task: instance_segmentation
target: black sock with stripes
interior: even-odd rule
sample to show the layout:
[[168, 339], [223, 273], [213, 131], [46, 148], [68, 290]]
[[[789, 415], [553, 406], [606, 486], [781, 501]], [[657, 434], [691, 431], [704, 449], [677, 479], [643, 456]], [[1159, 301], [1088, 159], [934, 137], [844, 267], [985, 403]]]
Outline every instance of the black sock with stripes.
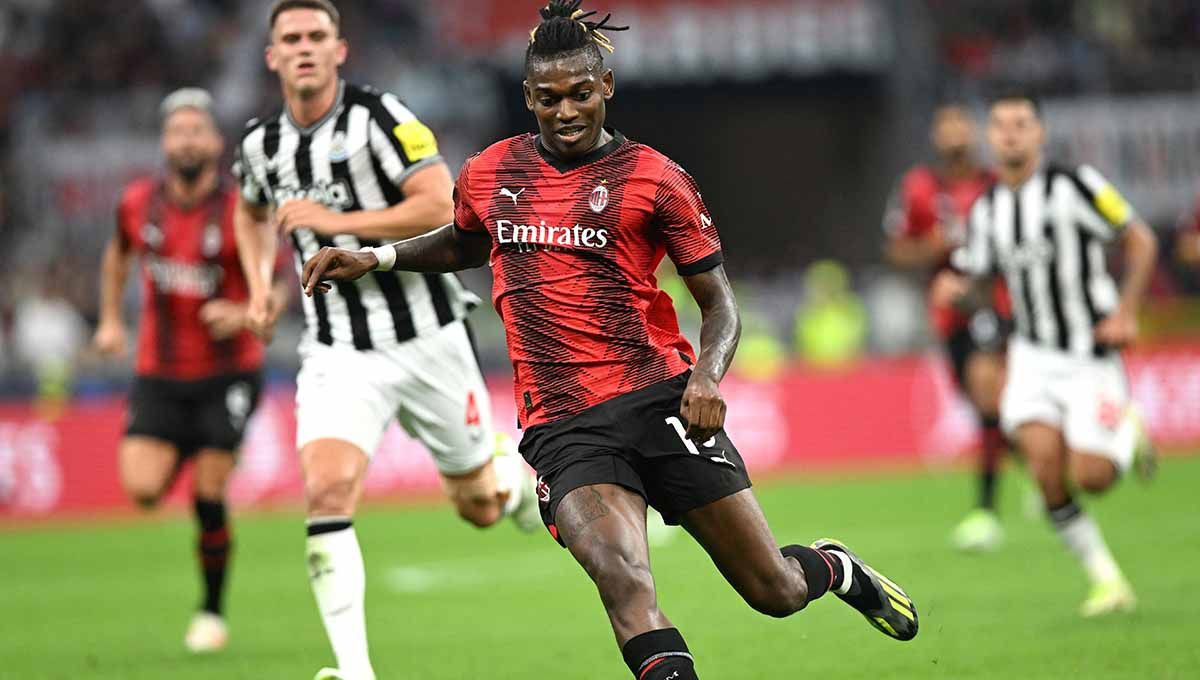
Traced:
[[622, 648], [623, 657], [636, 680], [698, 680], [693, 663], [693, 659], [681, 634], [676, 628], [666, 628], [647, 632], [630, 639]]
[[790, 557], [795, 559], [800, 565], [804, 574], [808, 589], [808, 602], [814, 601], [829, 591], [839, 589], [844, 582], [845, 577], [843, 564], [837, 556], [831, 555], [825, 551], [801, 545], [789, 545], [781, 548], [780, 552], [785, 558]]
[[202, 610], [221, 616], [223, 592], [226, 579], [226, 571], [231, 550], [231, 542], [227, 524], [226, 511], [223, 501], [214, 501], [197, 498], [194, 502], [194, 509], [200, 530], [198, 545], [198, 552], [205, 589]]
[[982, 430], [981, 435], [981, 455], [979, 473], [980, 488], [979, 507], [991, 511], [995, 509], [995, 491], [1001, 459], [1001, 452], [1005, 444], [1005, 439], [1000, 427], [999, 420], [994, 416], [986, 416], [981, 419]]

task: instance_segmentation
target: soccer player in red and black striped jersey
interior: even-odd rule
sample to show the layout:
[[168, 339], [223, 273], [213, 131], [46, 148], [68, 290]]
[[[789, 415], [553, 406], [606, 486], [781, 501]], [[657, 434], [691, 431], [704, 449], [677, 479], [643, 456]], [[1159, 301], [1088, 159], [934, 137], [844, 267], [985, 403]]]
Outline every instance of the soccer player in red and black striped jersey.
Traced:
[[[743, 460], [723, 428], [726, 407], [718, 386], [736, 350], [740, 324], [714, 223], [692, 178], [671, 159], [604, 126], [606, 102], [613, 96], [614, 80], [599, 51], [612, 45], [601, 29], [612, 27], [579, 10], [580, 1], [553, 0], [543, 11], [526, 53], [524, 97], [541, 130], [496, 143], [466, 163], [456, 185], [454, 223], [420, 237], [364, 251], [326, 248], [304, 265], [303, 283], [309, 295], [375, 270], [450, 271], [490, 264], [495, 278], [492, 300], [506, 327], [525, 457], [538, 473], [542, 516], [552, 535], [567, 548], [595, 582], [627, 664], [638, 680], [696, 679], [692, 657], [682, 636], [658, 607], [649, 564], [645, 527], [647, 503], [658, 509], [669, 523], [682, 524], [701, 544], [733, 587], [759, 612], [779, 617], [791, 615], [831, 589], [888, 636], [907, 641], [918, 632], [915, 608], [904, 592], [834, 540], [779, 548], [754, 497]], [[679, 333], [672, 305], [652, 274], [664, 255], [671, 257], [703, 313], [699, 355]]]
[[[951, 542], [961, 550], [984, 551], [998, 548], [1004, 532], [995, 512], [995, 491], [1005, 440], [999, 425], [1000, 394], [1005, 380], [1004, 348], [1012, 324], [1009, 299], [1003, 283], [997, 282], [965, 299], [952, 302], [931, 285], [929, 311], [931, 325], [945, 347], [957, 384], [979, 415], [980, 428], [979, 493], [977, 506], [954, 529]], [[885, 219], [887, 257], [894, 265], [922, 273], [934, 281], [934, 275], [949, 268], [950, 253], [965, 242], [967, 216], [972, 203], [995, 182], [994, 174], [975, 160], [976, 128], [970, 112], [958, 104], [946, 104], [935, 110], [930, 135], [938, 162], [914, 166], [904, 175], [888, 209]]]
[[[142, 311], [137, 347], [136, 376], [130, 397], [128, 426], [118, 453], [121, 482], [132, 499], [145, 508], [153, 507], [170, 487], [183, 461], [192, 460], [194, 477], [194, 508], [200, 529], [199, 550], [205, 597], [185, 636], [186, 647], [195, 652], [215, 651], [226, 644], [227, 634], [222, 611], [222, 596], [230, 544], [224, 497], [246, 425], [258, 398], [264, 347], [247, 329], [245, 312], [248, 293], [234, 239], [233, 216], [238, 194], [236, 185], [223, 179], [217, 170], [223, 142], [211, 111], [211, 97], [203, 90], [188, 88], [171, 93], [163, 102], [161, 142], [167, 165], [165, 175], [138, 179], [125, 188], [118, 207], [116, 232], [104, 252], [100, 281], [101, 305], [95, 344], [105, 355], [124, 356], [127, 343], [121, 308], [122, 292], [134, 257], [142, 258]], [[277, 299], [286, 299], [283, 289], [276, 291]]]

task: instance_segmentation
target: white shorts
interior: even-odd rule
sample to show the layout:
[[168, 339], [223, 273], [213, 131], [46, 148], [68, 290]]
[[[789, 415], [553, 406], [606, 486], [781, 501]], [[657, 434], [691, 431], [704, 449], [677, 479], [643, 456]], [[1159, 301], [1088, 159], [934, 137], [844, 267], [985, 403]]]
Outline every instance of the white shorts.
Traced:
[[1131, 442], [1122, 428], [1130, 401], [1130, 392], [1123, 361], [1117, 353], [1104, 358], [1076, 357], [1057, 350], [1037, 346], [1025, 339], [1013, 337], [1008, 351], [1007, 378], [1001, 404], [1001, 417], [1003, 430], [1011, 437], [1021, 425], [1038, 422], [1060, 429], [1070, 451], [1102, 455], [1113, 460], [1121, 470], [1127, 468], [1131, 457]]
[[362, 351], [307, 341], [300, 346], [301, 366], [297, 379], [297, 448], [314, 440], [330, 438], [350, 442], [373, 457], [387, 426], [395, 419], [408, 434], [422, 442], [432, 455], [441, 474], [458, 475], [477, 469], [491, 459], [494, 447], [489, 396], [464, 322], [459, 321], [391, 348]]

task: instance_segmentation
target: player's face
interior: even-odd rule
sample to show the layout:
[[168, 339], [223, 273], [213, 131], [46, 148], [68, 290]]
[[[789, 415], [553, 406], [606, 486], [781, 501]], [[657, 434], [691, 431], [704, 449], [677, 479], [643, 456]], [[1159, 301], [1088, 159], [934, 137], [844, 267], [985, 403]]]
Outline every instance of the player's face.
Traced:
[[347, 44], [338, 36], [337, 29], [329, 15], [320, 10], [299, 8], [285, 11], [279, 14], [272, 30], [272, 41], [266, 51], [266, 60], [270, 69], [278, 74], [286, 90], [301, 96], [306, 96], [323, 90], [336, 80], [339, 66], [346, 62]]
[[1022, 100], [1011, 100], [996, 102], [991, 109], [988, 128], [988, 141], [1001, 165], [1016, 168], [1026, 165], [1037, 155], [1042, 145], [1044, 132], [1042, 124], [1032, 103]]
[[947, 161], [960, 161], [969, 157], [976, 145], [976, 131], [974, 121], [966, 111], [958, 107], [946, 107], [938, 111], [935, 115], [931, 133], [931, 139], [938, 156]]
[[604, 125], [606, 113], [606, 101], [614, 95], [614, 78], [611, 70], [596, 68], [589, 70], [589, 61], [586, 56], [578, 55], [573, 57], [543, 62], [536, 62], [531, 66], [523, 85], [527, 107], [536, 116], [543, 143], [557, 156], [568, 159], [584, 155], [596, 147]]
[[171, 171], [188, 180], [194, 180], [207, 167], [216, 163], [223, 151], [223, 140], [211, 116], [206, 112], [196, 109], [184, 108], [174, 112], [164, 121], [161, 142], [167, 164]]

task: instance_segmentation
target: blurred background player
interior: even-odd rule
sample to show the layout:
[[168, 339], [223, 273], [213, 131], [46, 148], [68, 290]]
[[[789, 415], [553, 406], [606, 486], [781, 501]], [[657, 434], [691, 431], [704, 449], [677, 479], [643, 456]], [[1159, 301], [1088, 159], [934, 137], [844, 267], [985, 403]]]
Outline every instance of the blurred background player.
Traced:
[[[1007, 295], [1001, 282], [989, 285], [959, 300], [949, 300], [931, 288], [929, 299], [929, 319], [949, 358], [956, 383], [979, 416], [980, 428], [977, 507], [960, 522], [952, 533], [952, 543], [961, 550], [993, 550], [1003, 541], [1003, 530], [995, 511], [995, 493], [1005, 440], [999, 426], [1000, 393], [1004, 382], [1004, 344], [1010, 325]], [[887, 258], [893, 265], [918, 272], [933, 282], [936, 274], [948, 266], [951, 252], [965, 241], [966, 217], [971, 204], [994, 180], [993, 174], [976, 159], [977, 140], [975, 120], [962, 105], [943, 105], [934, 112], [929, 138], [938, 159], [932, 164], [915, 166], [904, 175], [885, 220]]]
[[[428, 235], [364, 251], [326, 247], [306, 263], [301, 277], [306, 293], [315, 299], [373, 271], [445, 272], [490, 265], [495, 278], [493, 301], [506, 329], [519, 422], [525, 430], [520, 451], [537, 471], [541, 515], [551, 535], [572, 554], [595, 584], [627, 666], [636, 680], [694, 680], [698, 677], [685, 639], [659, 607], [645, 535], [647, 505], [655, 506], [670, 524], [681, 524], [705, 550], [726, 580], [754, 610], [779, 618], [791, 615], [831, 591], [887, 636], [906, 641], [918, 634], [917, 611], [905, 593], [836, 541], [779, 547], [752, 491], [746, 465], [724, 429], [726, 405], [718, 387], [737, 350], [740, 323], [717, 232], [694, 180], [676, 162], [604, 125], [616, 82], [600, 51], [613, 49], [602, 29], [621, 30], [581, 9], [579, 0], [552, 0], [542, 11], [525, 53], [524, 99], [540, 130], [499, 141], [466, 162], [455, 189], [455, 222]], [[669, 255], [702, 313], [699, 354], [680, 334], [671, 299], [656, 284], [653, 273], [662, 258]], [[570, 659], [559, 652], [555, 675], [577, 677]]]
[[[1056, 531], [1083, 565], [1093, 586], [1080, 611], [1086, 617], [1134, 609], [1137, 600], [1092, 518], [1074, 501], [1071, 488], [1101, 494], [1134, 465], [1147, 473], [1154, 457], [1132, 403], [1120, 350], [1137, 339], [1137, 313], [1152, 274], [1157, 248], [1156, 236], [1101, 173], [1089, 166], [1063, 167], [1043, 158], [1044, 129], [1036, 100], [1016, 92], [997, 98], [990, 108], [988, 140], [997, 158], [997, 183], [971, 207], [968, 243], [953, 255], [953, 266], [978, 278], [1002, 271], [1012, 295], [1016, 330], [1008, 352], [1008, 376], [1001, 407], [1003, 426], [1025, 455]], [[1124, 280], [1119, 290], [1106, 268], [1104, 246], [1118, 242], [1124, 253]], [[945, 271], [938, 285], [965, 295], [969, 281]]]
[[[297, 441], [306, 488], [308, 565], [313, 589], [339, 668], [321, 670], [317, 676], [369, 680], [375, 677], [369, 658], [364, 616], [364, 563], [352, 520], [360, 497], [366, 470], [387, 426], [395, 420], [429, 449], [441, 474], [445, 491], [464, 520], [484, 528], [509, 515], [526, 531], [538, 525], [533, 479], [508, 438], [493, 435], [487, 392], [464, 317], [478, 302], [453, 275], [379, 272], [361, 281], [340, 284], [331, 295], [304, 300], [308, 331], [300, 347], [302, 365], [297, 380]], [[282, 111], [249, 123], [237, 150], [237, 170], [242, 186], [236, 226], [250, 288], [252, 321], [262, 333], [271, 328], [279, 312], [267, 295], [279, 233], [289, 236], [299, 264], [325, 246], [365, 247], [422, 234], [453, 221], [452, 182], [432, 132], [392, 95], [346, 83], [338, 75], [349, 49], [339, 33], [339, 12], [327, 0], [280, 0], [271, 7], [266, 64], [278, 75], [284, 101]]]
[[1175, 258], [1181, 264], [1190, 268], [1200, 268], [1200, 196], [1197, 196], [1194, 207], [1183, 213], [1177, 225], [1177, 235], [1175, 241]]
[[[171, 93], [161, 104], [162, 126], [161, 143], [166, 162], [165, 176], [136, 179], [123, 192], [117, 214], [117, 228], [104, 253], [100, 280], [101, 314], [94, 341], [100, 353], [122, 357], [128, 348], [121, 306], [122, 292], [133, 260], [140, 256], [142, 263], [142, 301], [135, 378], [129, 400], [129, 422], [118, 452], [121, 482], [129, 496], [144, 509], [154, 507], [171, 485], [184, 460], [193, 461], [194, 507], [200, 530], [199, 553], [205, 598], [187, 631], [184, 643], [194, 653], [224, 648], [228, 637], [221, 604], [231, 543], [225, 503], [226, 486], [249, 418], [259, 398], [263, 346], [247, 329], [247, 288], [238, 257], [232, 224], [238, 189], [217, 170], [224, 144], [212, 113], [212, 99], [204, 89], [186, 88]], [[280, 307], [286, 299], [283, 289], [272, 292]]]

